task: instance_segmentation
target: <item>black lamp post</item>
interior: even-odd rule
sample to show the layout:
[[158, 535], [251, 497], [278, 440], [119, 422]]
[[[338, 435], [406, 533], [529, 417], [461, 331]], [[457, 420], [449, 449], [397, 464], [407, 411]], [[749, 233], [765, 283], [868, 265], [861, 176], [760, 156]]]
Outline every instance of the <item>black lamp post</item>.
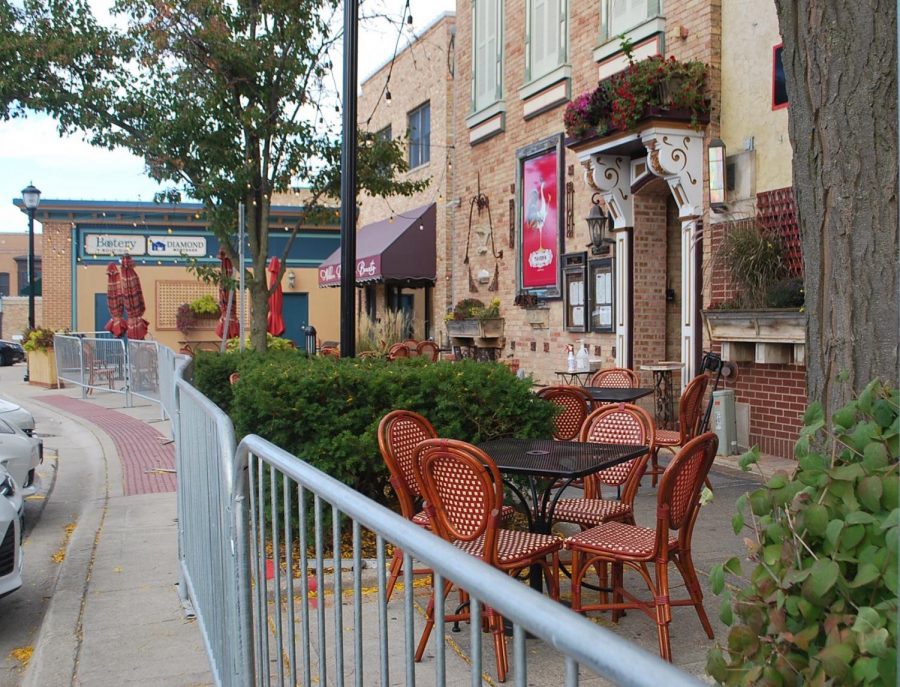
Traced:
[[592, 206], [586, 220], [590, 234], [592, 254], [597, 255], [601, 253], [603, 245], [613, 243], [613, 239], [609, 237], [610, 227], [610, 218], [601, 208], [599, 202], [599, 194], [595, 194], [592, 198]]
[[28, 214], [29, 222], [29, 233], [27, 275], [29, 294], [28, 325], [29, 329], [35, 329], [35, 273], [34, 260], [35, 256], [34, 245], [34, 220], [35, 212], [39, 204], [41, 191], [31, 184], [30, 184], [21, 191], [23, 202]]

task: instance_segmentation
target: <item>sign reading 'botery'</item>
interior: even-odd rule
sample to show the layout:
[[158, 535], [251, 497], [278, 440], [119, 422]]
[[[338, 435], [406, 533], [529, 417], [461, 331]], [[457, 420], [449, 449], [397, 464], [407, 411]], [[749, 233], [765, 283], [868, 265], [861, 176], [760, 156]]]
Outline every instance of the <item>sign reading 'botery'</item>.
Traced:
[[86, 254], [93, 255], [144, 255], [146, 251], [143, 236], [133, 235], [86, 234], [84, 248]]

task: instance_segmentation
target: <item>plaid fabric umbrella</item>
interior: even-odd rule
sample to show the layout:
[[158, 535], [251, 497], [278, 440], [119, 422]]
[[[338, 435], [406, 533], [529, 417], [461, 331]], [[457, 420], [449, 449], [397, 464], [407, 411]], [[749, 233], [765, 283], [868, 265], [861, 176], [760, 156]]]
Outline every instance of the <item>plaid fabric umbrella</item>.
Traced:
[[[236, 301], [236, 297], [232, 294], [227, 337], [225, 337], [225, 326], [226, 314], [229, 308], [229, 295], [230, 291], [221, 282], [218, 296], [220, 312], [220, 318], [216, 328], [216, 334], [219, 338], [229, 338], [238, 337], [240, 330], [240, 326], [237, 318]], [[219, 255], [221, 266], [222, 279], [231, 277], [233, 269], [232, 263], [223, 250], [220, 250]]]
[[105, 325], [105, 329], [111, 333], [116, 337], [120, 337], [126, 333], [127, 329], [127, 325], [124, 319], [124, 307], [120, 276], [118, 268], [115, 263], [110, 263], [107, 268], [108, 281], [107, 296], [107, 303], [111, 318]]
[[121, 259], [121, 289], [124, 306], [128, 316], [127, 323], [127, 334], [130, 339], [143, 340], [146, 336], [149, 324], [143, 317], [146, 308], [140, 280], [134, 268], [134, 261], [130, 255], [124, 255]]
[[279, 336], [284, 333], [285, 327], [283, 316], [283, 292], [279, 277], [281, 266], [279, 259], [273, 256], [270, 261], [267, 271], [271, 274], [270, 287], [275, 283], [275, 288], [269, 298], [269, 309], [267, 321], [267, 331], [274, 336]]

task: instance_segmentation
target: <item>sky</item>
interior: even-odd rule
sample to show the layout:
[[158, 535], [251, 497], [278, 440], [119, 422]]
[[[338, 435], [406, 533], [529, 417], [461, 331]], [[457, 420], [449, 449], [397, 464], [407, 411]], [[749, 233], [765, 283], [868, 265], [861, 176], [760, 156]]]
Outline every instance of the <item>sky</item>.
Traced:
[[[90, 146], [78, 135], [59, 138], [55, 121], [43, 115], [30, 114], [27, 118], [0, 123], [0, 232], [27, 232], [27, 216], [12, 204], [14, 200], [21, 197], [21, 190], [32, 183], [39, 188], [44, 199], [142, 201], [151, 201], [159, 187], [145, 175], [143, 161], [122, 149], [111, 151]], [[382, 21], [361, 27], [359, 39], [359, 79], [360, 83], [391, 58], [397, 35], [396, 27]], [[414, 32], [420, 31], [445, 11], [455, 10], [455, 0], [409, 0]], [[380, 12], [399, 17], [404, 7], [404, 0], [366, 0], [361, 11]], [[105, 13], [112, 0], [93, 0], [98, 15]], [[405, 30], [400, 45], [401, 50], [414, 36]], [[341, 82], [340, 61], [335, 61], [337, 83]]]

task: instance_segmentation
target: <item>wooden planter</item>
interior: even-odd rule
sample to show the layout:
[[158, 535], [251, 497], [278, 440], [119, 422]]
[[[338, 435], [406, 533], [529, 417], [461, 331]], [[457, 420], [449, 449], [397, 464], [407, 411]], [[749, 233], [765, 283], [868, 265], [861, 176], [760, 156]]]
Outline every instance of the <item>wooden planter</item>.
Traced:
[[48, 387], [58, 387], [58, 381], [55, 351], [51, 349], [36, 351], [28, 351], [27, 354], [29, 377], [29, 383], [40, 386]]
[[722, 358], [735, 362], [745, 362], [805, 365], [806, 314], [796, 309], [770, 309], [766, 310], [704, 310], [703, 316], [710, 339], [722, 343]]
[[498, 338], [503, 336], [505, 325], [505, 319], [501, 318], [480, 320], [476, 319], [450, 320], [446, 322], [448, 334], [452, 337], [465, 338]]

